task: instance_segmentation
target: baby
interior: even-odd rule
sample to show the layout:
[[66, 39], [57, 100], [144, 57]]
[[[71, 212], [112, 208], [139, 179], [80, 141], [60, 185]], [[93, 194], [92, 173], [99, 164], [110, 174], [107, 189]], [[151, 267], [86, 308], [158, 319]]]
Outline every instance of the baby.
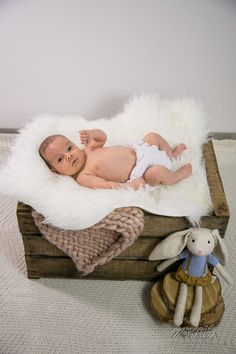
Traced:
[[85, 148], [81, 149], [63, 135], [53, 135], [46, 138], [42, 143], [39, 149], [40, 155], [52, 171], [64, 175], [72, 176], [81, 186], [95, 189], [97, 188], [114, 189], [130, 187], [136, 190], [140, 187], [146, 184], [151, 186], [164, 185], [170, 185], [178, 182], [192, 174], [192, 168], [190, 163], [183, 166], [175, 172], [171, 171], [172, 158], [177, 158], [186, 147], [184, 144], [180, 144], [173, 150], [169, 145], [159, 134], [152, 132], [145, 135], [142, 141], [133, 144], [129, 146], [118, 146], [104, 147], [107, 138], [106, 133], [99, 129], [80, 130], [80, 139]]

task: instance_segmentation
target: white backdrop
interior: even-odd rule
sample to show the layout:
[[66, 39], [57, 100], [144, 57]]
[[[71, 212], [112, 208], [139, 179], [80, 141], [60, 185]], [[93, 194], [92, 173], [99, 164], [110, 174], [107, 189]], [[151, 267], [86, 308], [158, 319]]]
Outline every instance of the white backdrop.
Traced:
[[0, 128], [20, 128], [30, 116], [37, 113], [72, 114], [79, 114], [89, 119], [111, 116], [122, 108], [122, 103], [132, 94], [142, 92], [149, 93], [158, 92], [161, 97], [175, 97], [192, 96], [201, 101], [212, 117], [212, 131], [236, 132], [235, 112], [236, 108], [236, 66], [236, 0], [116, 0], [0, 0]]

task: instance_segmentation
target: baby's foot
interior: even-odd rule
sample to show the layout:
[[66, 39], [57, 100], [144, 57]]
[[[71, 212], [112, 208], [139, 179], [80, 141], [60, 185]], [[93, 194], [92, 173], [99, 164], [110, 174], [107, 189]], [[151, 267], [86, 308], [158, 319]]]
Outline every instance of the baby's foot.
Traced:
[[187, 164], [183, 166], [177, 171], [176, 172], [176, 173], [178, 177], [179, 181], [188, 177], [192, 174], [192, 168], [191, 164]]
[[176, 159], [186, 148], [186, 145], [182, 143], [178, 145], [177, 146], [173, 151], [172, 149], [172, 157]]

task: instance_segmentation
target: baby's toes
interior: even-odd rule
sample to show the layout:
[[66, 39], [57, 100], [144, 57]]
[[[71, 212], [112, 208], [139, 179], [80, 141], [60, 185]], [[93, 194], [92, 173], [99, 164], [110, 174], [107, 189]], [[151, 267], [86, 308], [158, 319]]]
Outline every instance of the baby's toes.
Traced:
[[187, 149], [186, 145], [182, 143], [178, 145], [176, 149], [177, 150], [179, 154], [185, 150]]

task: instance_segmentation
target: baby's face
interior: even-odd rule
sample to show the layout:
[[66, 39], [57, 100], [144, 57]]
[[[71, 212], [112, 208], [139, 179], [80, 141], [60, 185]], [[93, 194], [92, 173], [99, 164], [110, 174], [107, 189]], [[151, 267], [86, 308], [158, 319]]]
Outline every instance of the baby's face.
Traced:
[[73, 176], [83, 167], [85, 160], [85, 156], [84, 151], [80, 149], [73, 143], [67, 138], [62, 136], [59, 136], [54, 139], [52, 143], [49, 144], [45, 151], [44, 156], [50, 165], [52, 170], [53, 171], [63, 175]]

